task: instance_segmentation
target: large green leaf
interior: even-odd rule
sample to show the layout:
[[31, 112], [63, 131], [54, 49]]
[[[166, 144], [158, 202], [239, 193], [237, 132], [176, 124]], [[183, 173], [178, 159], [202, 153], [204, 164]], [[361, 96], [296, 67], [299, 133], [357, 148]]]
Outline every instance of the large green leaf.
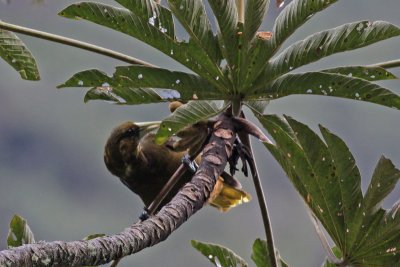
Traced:
[[218, 32], [219, 39], [221, 51], [226, 59], [229, 67], [232, 71], [235, 67], [237, 68], [238, 43], [238, 33], [237, 29], [238, 19], [238, 12], [236, 6], [235, 1], [229, 0], [209, 0], [209, 3], [217, 20]]
[[0, 29], [0, 57], [4, 59], [8, 64], [18, 71], [22, 79], [31, 80], [40, 80], [40, 76], [36, 62], [32, 54], [21, 40], [12, 32]]
[[140, 18], [145, 21], [147, 20], [149, 24], [159, 29], [163, 33], [167, 34], [173, 39], [175, 39], [175, 33], [174, 24], [171, 11], [161, 5], [157, 3], [153, 0], [138, 0], [134, 1], [130, 0], [115, 0], [119, 3], [128, 9], [133, 13]]
[[320, 127], [326, 145], [319, 136], [314, 133], [306, 126], [290, 118], [284, 120], [272, 115], [258, 116], [263, 126], [270, 132], [277, 144], [265, 144], [281, 165], [296, 188], [330, 235], [344, 257], [343, 261], [352, 266], [397, 266], [400, 262], [400, 256], [397, 252], [400, 247], [400, 216], [398, 212], [400, 204], [396, 204], [392, 209], [386, 211], [379, 205], [393, 189], [400, 178], [400, 173], [388, 159], [382, 157], [377, 166], [365, 197], [362, 196], [361, 189], [360, 176], [353, 157], [345, 144], [341, 139], [324, 128]]
[[33, 233], [32, 232], [30, 228], [25, 219], [18, 215], [14, 215], [10, 222], [10, 226], [8, 235], [7, 240], [7, 244], [8, 248], [18, 247], [23, 245], [26, 244], [30, 244], [35, 242]]
[[208, 258], [211, 263], [218, 267], [248, 267], [247, 263], [240, 257], [228, 248], [215, 244], [201, 242], [194, 240], [191, 241], [192, 246], [200, 252], [206, 257]]
[[62, 16], [74, 19], [84, 19], [129, 35], [155, 48], [189, 68], [206, 79], [216, 87], [227, 88], [221, 85], [223, 78], [217, 64], [210, 59], [196, 43], [191, 42], [187, 43], [183, 42], [178, 42], [166, 34], [164, 30], [154, 26], [150, 19], [143, 20], [143, 15], [138, 16], [126, 9], [118, 8], [104, 4], [93, 2], [83, 2], [71, 5], [58, 13]]
[[179, 107], [173, 113], [163, 120], [157, 133], [155, 138], [157, 143], [162, 143], [166, 141], [171, 136], [187, 126], [188, 126], [215, 116], [220, 113], [226, 109], [229, 102], [224, 104], [225, 105], [220, 105], [215, 102], [209, 101], [191, 101], [186, 104]]
[[392, 73], [383, 68], [379, 67], [371, 66], [345, 66], [343, 67], [339, 67], [321, 70], [321, 72], [341, 74], [342, 75], [364, 79], [370, 81], [377, 81], [382, 80], [397, 79], [397, 77]]
[[301, 41], [295, 43], [286, 49], [270, 62], [267, 66], [262, 76], [258, 82], [264, 83], [281, 75], [322, 58], [336, 53], [355, 49], [367, 46], [376, 42], [400, 35], [400, 29], [389, 23], [381, 21], [373, 22], [363, 21], [342, 25], [336, 28], [314, 34]]
[[[89, 70], [77, 73], [64, 83], [58, 86], [58, 88], [69, 87], [96, 87], [90, 91], [89, 95], [101, 100], [104, 95], [107, 99], [109, 95], [111, 97], [113, 92], [124, 99], [126, 103], [136, 104], [140, 103], [141, 97], [144, 103], [159, 102], [174, 98], [184, 100], [201, 99], [199, 100], [210, 99], [224, 99], [228, 96], [217, 89], [206, 80], [197, 75], [191, 74], [159, 68], [154, 68], [136, 65], [124, 66], [117, 67], [115, 72], [111, 78], [103, 72], [96, 70]], [[173, 94], [169, 91], [158, 89], [171, 89], [179, 93]]]
[[247, 97], [247, 99], [256, 99], [260, 97], [266, 97], [272, 99], [279, 98], [295, 94], [308, 94], [330, 96], [345, 98], [369, 102], [393, 108], [400, 109], [400, 97], [389, 90], [365, 80], [353, 77], [346, 76], [338, 74], [319, 72], [307, 72], [309, 73], [291, 74], [287, 74], [273, 81], [260, 90], [256, 90], [253, 95]]

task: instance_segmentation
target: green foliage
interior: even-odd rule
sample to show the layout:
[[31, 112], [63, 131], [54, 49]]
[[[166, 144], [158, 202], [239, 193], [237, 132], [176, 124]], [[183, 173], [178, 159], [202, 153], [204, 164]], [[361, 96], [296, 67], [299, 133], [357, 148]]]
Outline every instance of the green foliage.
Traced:
[[390, 209], [385, 211], [380, 204], [394, 188], [400, 177], [400, 172], [389, 160], [382, 156], [375, 169], [371, 182], [365, 195], [362, 194], [360, 174], [352, 155], [343, 141], [324, 127], [320, 126], [323, 140], [305, 125], [298, 122], [289, 117], [282, 119], [273, 115], [258, 116], [260, 121], [276, 141], [276, 145], [270, 144], [265, 144], [284, 170], [309, 207], [322, 224], [344, 257], [343, 261], [355, 266], [395, 266], [400, 263], [400, 255], [396, 252], [399, 248], [400, 230], [399, 202]]
[[[240, 256], [236, 255], [233, 251], [226, 247], [220, 245], [208, 243], [200, 242], [192, 239], [191, 243], [194, 248], [200, 252], [212, 262], [215, 266], [220, 267], [230, 267], [234, 266], [247, 267], [248, 265]], [[257, 267], [270, 267], [275, 265], [270, 262], [270, 259], [267, 253], [267, 242], [264, 240], [256, 239], [253, 245], [252, 253], [251, 257]], [[288, 265], [278, 256], [278, 267], [288, 267]]]
[[[370, 82], [386, 79], [395, 79], [394, 75], [379, 67], [353, 66], [336, 67], [332, 69], [298, 74], [286, 74], [296, 68], [333, 54], [356, 49], [399, 35], [400, 28], [386, 22], [373, 22], [363, 21], [346, 24], [330, 30], [319, 32], [293, 44], [272, 59], [278, 49], [289, 36], [316, 13], [325, 9], [336, 1], [295, 0], [287, 6], [276, 19], [271, 39], [259, 37], [257, 33], [269, 5], [268, 0], [254, 0], [246, 2], [244, 25], [238, 21], [238, 11], [234, 1], [210, 1], [210, 5], [217, 22], [217, 33], [213, 32], [202, 1], [188, 0], [168, 0], [168, 9], [149, 0], [140, 0], [137, 5], [132, 5], [129, 1], [118, 0], [127, 9], [115, 8], [111, 6], [90, 2], [84, 2], [71, 5], [59, 13], [67, 18], [80, 18], [102, 25], [129, 35], [150, 45], [191, 69], [195, 74], [176, 72], [163, 69], [136, 66], [126, 67], [119, 67], [113, 77], [93, 75], [87, 84], [85, 75], [91, 75], [94, 71], [78, 73], [62, 86], [77, 86], [78, 79], [84, 82], [84, 86], [94, 84], [85, 97], [85, 102], [93, 99], [108, 100], [121, 104], [136, 104], [168, 101], [172, 99], [189, 100], [226, 100], [227, 106], [244, 100], [256, 107], [256, 101], [267, 101], [295, 94], [314, 94], [360, 100], [391, 107], [400, 108], [399, 96], [384, 88]], [[173, 16], [181, 23], [190, 38], [187, 42], [178, 41], [174, 35]], [[172, 135], [179, 129], [195, 122], [195, 120], [185, 119], [185, 126], [180, 118], [176, 123], [183, 127], [170, 127]], [[181, 116], [172, 116], [167, 119], [169, 124]], [[162, 25], [167, 25], [169, 30], [165, 31]], [[143, 79], [138, 79], [141, 72]], [[257, 109], [251, 109], [258, 114]], [[180, 81], [179, 85], [173, 81]], [[106, 82], [108, 86], [102, 86]]]
[[[267, 244], [266, 240], [256, 239], [253, 245], [253, 248], [251, 257], [252, 259], [255, 263], [257, 267], [268, 267], [273, 266], [275, 265], [271, 263], [271, 259], [268, 254]], [[288, 266], [277, 254], [278, 258], [278, 266], [281, 267], [288, 267]]]
[[180, 107], [173, 113], [163, 120], [158, 131], [156, 135], [156, 142], [161, 143], [165, 142], [170, 136], [186, 127], [188, 125], [203, 121], [209, 118], [214, 116], [227, 108], [227, 105], [221, 105], [217, 103], [208, 101], [191, 101], [186, 104]]
[[0, 29], [0, 57], [2, 58], [16, 70], [18, 71], [22, 79], [29, 80], [40, 80], [39, 71], [35, 60], [33, 56], [29, 50], [21, 40], [12, 32]]
[[200, 252], [212, 262], [216, 267], [220, 266], [224, 267], [233, 266], [248, 267], [247, 263], [240, 257], [234, 253], [234, 252], [227, 248], [219, 245], [209, 243], [205, 243], [193, 240], [191, 242], [192, 246]]
[[30, 244], [35, 242], [34, 236], [30, 228], [25, 219], [18, 215], [14, 215], [10, 222], [9, 227], [9, 231], [7, 239], [7, 244], [8, 248], [11, 248], [21, 246], [25, 244]]

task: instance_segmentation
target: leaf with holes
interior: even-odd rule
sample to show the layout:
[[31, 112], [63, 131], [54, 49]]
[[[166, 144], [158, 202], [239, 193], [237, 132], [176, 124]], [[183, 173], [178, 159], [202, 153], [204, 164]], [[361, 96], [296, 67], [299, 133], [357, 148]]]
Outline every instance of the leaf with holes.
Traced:
[[321, 70], [321, 72], [332, 73], [339, 74], [351, 77], [354, 77], [370, 81], [377, 81], [382, 80], [397, 79], [397, 77], [392, 73], [383, 68], [379, 67], [371, 66], [346, 66], [342, 67], [339, 67], [328, 69]]
[[120, 4], [128, 9], [133, 13], [144, 21], [146, 21], [151, 25], [158, 29], [163, 33], [168, 35], [173, 39], [175, 39], [175, 32], [173, 19], [171, 11], [159, 4], [152, 0], [140, 0], [136, 1], [126, 0], [115, 0]]
[[191, 241], [192, 246], [210, 260], [211, 263], [218, 267], [229, 267], [233, 266], [248, 267], [247, 263], [240, 257], [228, 248], [215, 244], [208, 243], [196, 241], [195, 239]]
[[294, 43], [282, 52], [275, 58], [269, 62], [265, 70], [265, 74], [256, 84], [260, 82], [263, 83], [280, 76], [299, 67], [336, 53], [352, 50], [370, 45], [377, 42], [400, 35], [400, 28], [392, 24], [381, 21], [372, 22], [366, 21], [360, 21], [342, 25], [336, 28], [316, 33], [299, 42]]
[[[155, 27], [150, 19], [143, 19], [143, 12], [138, 15], [124, 8], [119, 8], [104, 4], [91, 2], [81, 2], [69, 6], [59, 13], [62, 16], [74, 19], [84, 19], [89, 21], [112, 29], [131, 36], [155, 48], [184, 65], [205, 78], [214, 85], [220, 85], [222, 78], [220, 70], [200, 48], [192, 42], [188, 43], [182, 42], [180, 43], [164, 32], [163, 28]], [[215, 78], [221, 76], [221, 80], [217, 79]], [[164, 14], [168, 9], [163, 9]]]
[[189, 125], [194, 124], [200, 121], [206, 120], [217, 115], [222, 112], [226, 109], [229, 103], [225, 103], [224, 105], [220, 105], [215, 102], [209, 101], [191, 101], [176, 109], [173, 113], [163, 120], [157, 133], [155, 138], [156, 142], [160, 144], [166, 141], [171, 136], [179, 131]]
[[255, 91], [253, 95], [247, 97], [247, 100], [254, 100], [260, 97], [265, 98], [275, 99], [295, 94], [304, 94], [330, 96], [357, 100], [369, 102], [393, 108], [400, 109], [400, 97], [389, 90], [366, 80], [332, 73], [316, 72], [307, 72], [309, 73], [291, 74], [286, 74], [270, 83], [262, 89]]
[[33, 233], [32, 232], [25, 219], [18, 215], [14, 215], [10, 222], [9, 229], [8, 237], [7, 238], [7, 244], [8, 248], [12, 248], [21, 246], [25, 244], [30, 244], [35, 242]]
[[[183, 72], [171, 71], [166, 69], [149, 67], [136, 65], [126, 66], [117, 67], [115, 72], [111, 78], [106, 73], [96, 70], [88, 70], [80, 72], [74, 75], [63, 84], [59, 85], [58, 88], [71, 87], [95, 87], [89, 91], [88, 99], [101, 99], [114, 101], [115, 94], [125, 100], [125, 104], [138, 104], [140, 101], [141, 93], [144, 93], [143, 100], [146, 103], [151, 103], [152, 98], [156, 102], [175, 99], [188, 100], [198, 99], [203, 100], [224, 99], [228, 97], [225, 93], [221, 92], [206, 80], [197, 75]], [[151, 95], [155, 97], [148, 97]]]
[[35, 60], [33, 56], [29, 50], [21, 40], [12, 32], [0, 29], [0, 57], [3, 59], [20, 74], [21, 78], [27, 80], [40, 80], [39, 71]]
[[382, 157], [375, 170], [371, 182], [365, 195], [362, 195], [360, 174], [353, 157], [344, 142], [338, 137], [325, 128], [321, 126], [320, 129], [325, 142], [305, 125], [298, 122], [287, 116], [285, 120], [272, 115], [257, 116], [260, 121], [276, 141], [276, 145], [265, 144], [281, 165], [307, 204], [325, 228], [344, 257], [343, 262], [353, 266], [395, 266], [400, 263], [400, 257], [398, 253], [400, 236], [400, 216], [398, 212], [400, 204], [395, 204], [391, 210], [385, 210], [381, 207], [381, 203], [394, 188], [400, 177], [400, 171], [394, 167], [390, 160]]

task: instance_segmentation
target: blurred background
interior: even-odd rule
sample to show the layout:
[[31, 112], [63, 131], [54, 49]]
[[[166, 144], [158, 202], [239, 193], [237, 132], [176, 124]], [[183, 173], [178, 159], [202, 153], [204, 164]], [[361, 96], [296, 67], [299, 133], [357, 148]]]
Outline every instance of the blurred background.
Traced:
[[[107, 171], [103, 162], [103, 147], [108, 136], [113, 127], [126, 120], [141, 121], [158, 120], [168, 115], [167, 104], [131, 106], [118, 106], [103, 102], [83, 103], [84, 90], [78, 88], [57, 90], [56, 86], [78, 71], [96, 67], [111, 74], [115, 66], [125, 64], [116, 60], [65, 46], [19, 35], [35, 55], [40, 68], [42, 80], [38, 82], [22, 81], [16, 71], [0, 60], [0, 249], [4, 249], [9, 219], [16, 213], [26, 218], [38, 240], [77, 240], [94, 233], [116, 234], [137, 220], [143, 206], [140, 200]], [[266, 113], [287, 114], [317, 130], [318, 124], [322, 124], [345, 140], [354, 154], [362, 175], [364, 192], [379, 157], [383, 154], [393, 160], [394, 164], [400, 168], [400, 111], [362, 102], [315, 96], [293, 96], [271, 102]], [[169, 266], [173, 267], [194, 266], [210, 266], [210, 262], [189, 246], [192, 239], [226, 245], [250, 262], [250, 249], [255, 238], [264, 238], [262, 222], [258, 209], [258, 201], [254, 200], [223, 214], [206, 206], [161, 244], [124, 259], [119, 266]], [[277, 163], [263, 146], [256, 145], [256, 154], [269, 207], [276, 244], [282, 256], [291, 266], [300, 267], [320, 266], [325, 256], [302, 202]], [[186, 69], [155, 50], [129, 37], [87, 22], [68, 20], [57, 16], [58, 11], [76, 1], [0, 0], [0, 20], [75, 38], [120, 51], [165, 68], [186, 71]], [[286, 42], [286, 46], [291, 43], [315, 32], [357, 20], [384, 20], [400, 25], [400, 2], [396, 0], [354, 0], [341, 1], [315, 16]], [[335, 55], [297, 71], [303, 71], [345, 65], [368, 64], [400, 58], [400, 38], [395, 38], [356, 51]], [[272, 2], [268, 16], [263, 25], [262, 30], [270, 30], [279, 11]], [[379, 83], [400, 94], [400, 81], [394, 80]], [[256, 196], [250, 178], [240, 177], [245, 188]], [[400, 196], [398, 187], [384, 205], [389, 208]], [[400, 68], [391, 70], [400, 77]], [[112, 1], [100, 1], [106, 3], [118, 5]]]

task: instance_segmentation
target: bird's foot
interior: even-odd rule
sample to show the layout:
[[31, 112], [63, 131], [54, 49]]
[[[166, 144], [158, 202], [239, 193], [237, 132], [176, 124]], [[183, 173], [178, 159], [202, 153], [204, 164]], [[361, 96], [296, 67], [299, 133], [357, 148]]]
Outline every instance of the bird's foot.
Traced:
[[143, 221], [147, 220], [149, 217], [149, 215], [147, 207], [144, 207], [143, 211], [142, 212], [139, 217], [140, 220]]
[[198, 167], [195, 161], [191, 161], [191, 160], [188, 154], [185, 154], [182, 158], [182, 160], [181, 160], [183, 164], [187, 169], [188, 170], [192, 173], [196, 173]]
[[255, 170], [254, 160], [250, 151], [249, 148], [240, 142], [237, 138], [234, 143], [233, 151], [231, 156], [228, 161], [230, 166], [230, 171], [231, 175], [235, 175], [233, 174], [238, 170], [237, 168], [238, 160], [241, 159], [242, 163], [242, 169], [241, 169], [243, 173], [247, 178], [248, 174], [248, 164], [250, 168], [250, 170], [253, 174]]

